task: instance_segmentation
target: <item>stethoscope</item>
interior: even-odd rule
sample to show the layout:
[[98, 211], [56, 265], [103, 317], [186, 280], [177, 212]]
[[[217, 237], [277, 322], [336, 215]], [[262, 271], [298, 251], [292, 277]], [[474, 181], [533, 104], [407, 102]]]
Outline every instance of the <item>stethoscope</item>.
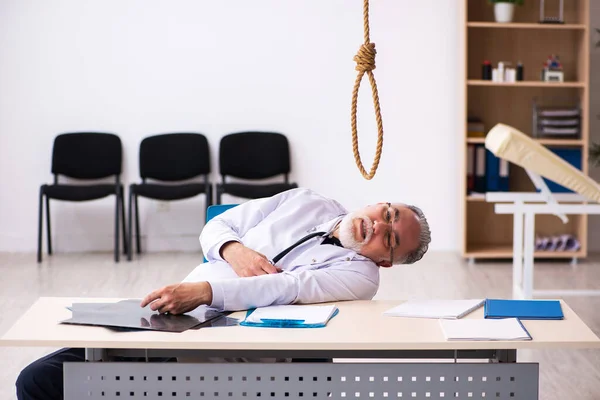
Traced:
[[296, 247], [305, 242], [317, 236], [322, 236], [327, 234], [327, 232], [314, 232], [305, 236], [278, 254], [269, 262], [273, 265], [274, 265], [282, 258], [286, 255], [292, 250]]
[[339, 225], [342, 220], [338, 220], [330, 230], [329, 232], [320, 231], [311, 233], [305, 236], [284, 250], [277, 254], [274, 258], [268, 261], [273, 265], [274, 265], [292, 250], [296, 247], [305, 242], [315, 237], [319, 236], [323, 236], [332, 234]]

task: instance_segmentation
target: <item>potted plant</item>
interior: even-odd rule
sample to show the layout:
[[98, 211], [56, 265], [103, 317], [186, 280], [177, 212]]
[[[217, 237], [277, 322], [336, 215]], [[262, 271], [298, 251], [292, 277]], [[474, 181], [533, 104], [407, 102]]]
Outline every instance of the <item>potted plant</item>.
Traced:
[[494, 13], [496, 22], [503, 23], [507, 23], [512, 22], [514, 13], [514, 9], [515, 5], [523, 5], [524, 0], [487, 0], [494, 5]]

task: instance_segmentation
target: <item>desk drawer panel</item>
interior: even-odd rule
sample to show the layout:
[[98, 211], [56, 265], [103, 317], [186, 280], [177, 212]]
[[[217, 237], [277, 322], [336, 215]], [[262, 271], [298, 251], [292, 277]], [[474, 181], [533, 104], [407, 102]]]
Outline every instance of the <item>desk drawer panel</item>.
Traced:
[[151, 363], [125, 362], [89, 362], [85, 363], [65, 363], [65, 400], [184, 399], [303, 399], [412, 399], [511, 399], [538, 399], [539, 367], [537, 363], [304, 363]]

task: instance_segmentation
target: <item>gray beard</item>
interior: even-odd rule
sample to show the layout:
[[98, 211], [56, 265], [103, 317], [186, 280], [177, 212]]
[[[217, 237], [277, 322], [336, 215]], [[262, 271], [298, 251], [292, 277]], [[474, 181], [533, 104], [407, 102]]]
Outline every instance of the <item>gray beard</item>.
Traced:
[[[363, 245], [368, 242], [372, 235], [373, 231], [372, 227], [373, 227], [372, 221], [364, 214], [356, 212], [345, 215], [340, 223], [339, 232], [339, 240], [344, 247], [360, 253]], [[366, 238], [364, 241], [360, 242], [355, 239], [354, 227], [353, 222], [356, 219], [360, 219], [364, 222], [366, 233]], [[362, 234], [358, 235], [362, 237]]]

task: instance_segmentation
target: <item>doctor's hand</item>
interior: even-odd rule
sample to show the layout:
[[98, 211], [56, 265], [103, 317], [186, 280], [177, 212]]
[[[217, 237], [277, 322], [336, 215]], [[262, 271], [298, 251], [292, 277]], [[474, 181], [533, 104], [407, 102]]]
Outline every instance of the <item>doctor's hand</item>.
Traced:
[[141, 307], [145, 307], [149, 304], [151, 310], [156, 311], [162, 314], [166, 313], [175, 314], [182, 314], [193, 310], [201, 305], [210, 305], [212, 302], [212, 288], [208, 282], [195, 282], [193, 283], [184, 283], [169, 285], [154, 291], [145, 297], [141, 303]]
[[249, 248], [238, 242], [233, 241], [227, 243], [222, 247], [221, 254], [223, 258], [230, 264], [239, 277], [248, 277], [269, 274], [274, 274], [282, 271], [270, 263], [266, 256]]

